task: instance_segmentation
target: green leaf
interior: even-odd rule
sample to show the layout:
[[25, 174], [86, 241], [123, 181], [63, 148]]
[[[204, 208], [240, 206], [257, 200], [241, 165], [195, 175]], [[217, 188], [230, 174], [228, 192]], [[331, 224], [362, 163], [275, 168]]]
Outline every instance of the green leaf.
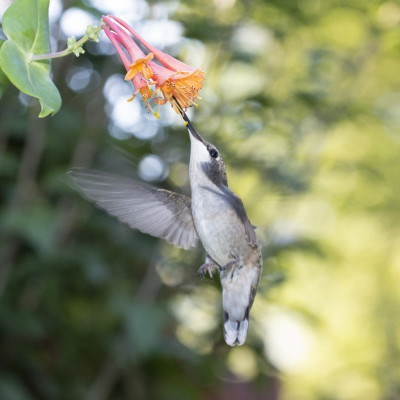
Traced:
[[61, 105], [61, 98], [58, 90], [50, 78], [50, 60], [29, 61], [30, 54], [45, 54], [50, 52], [49, 39], [49, 33], [48, 12], [49, 0], [17, 0], [5, 11], [3, 18], [3, 29], [9, 39], [0, 48], [0, 66], [11, 82], [21, 91], [38, 99], [41, 105], [41, 111], [38, 117], [44, 117], [58, 111]]
[[[7, 77], [4, 72], [0, 68], [0, 100], [4, 92], [8, 85], [9, 81]], [[4, 42], [5, 41], [0, 39], [0, 49], [4, 43]]]

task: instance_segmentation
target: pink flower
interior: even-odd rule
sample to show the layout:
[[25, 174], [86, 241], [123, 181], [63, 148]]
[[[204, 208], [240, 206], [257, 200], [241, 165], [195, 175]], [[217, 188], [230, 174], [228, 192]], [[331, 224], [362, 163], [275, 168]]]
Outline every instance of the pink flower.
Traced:
[[[155, 103], [159, 106], [169, 102], [177, 113], [182, 114], [182, 111], [195, 104], [194, 100], [198, 97], [198, 92], [202, 86], [202, 82], [204, 79], [204, 72], [193, 68], [186, 64], [159, 50], [148, 43], [142, 38], [124, 21], [114, 16], [103, 17], [103, 21], [112, 29], [108, 29], [104, 24], [102, 26], [106, 34], [114, 45], [127, 71], [125, 78], [127, 80], [131, 80], [135, 89], [134, 95], [130, 100], [134, 98], [139, 91], [148, 109], [152, 111], [159, 119], [158, 113], [154, 112], [150, 106], [149, 99], [153, 99]], [[125, 29], [135, 37], [150, 53], [145, 55]], [[154, 55], [162, 65], [157, 64], [153, 61]], [[125, 48], [130, 58], [125, 53], [123, 48]], [[154, 85], [154, 90], [150, 87]]]
[[[146, 105], [147, 110], [152, 110], [154, 115], [158, 116], [158, 114], [153, 111], [149, 102], [149, 98], [153, 97], [154, 93], [149, 86], [148, 77], [152, 77], [152, 72], [147, 63], [148, 59], [153, 57], [149, 54], [147, 57], [127, 34], [106, 17], [102, 17], [108, 25], [114, 29], [112, 33], [104, 24], [102, 27], [106, 35], [110, 39], [117, 51], [125, 67], [128, 72], [125, 79], [132, 81], [135, 91], [133, 97], [128, 100], [131, 102], [139, 91]], [[136, 63], [138, 70], [141, 74], [137, 73], [128, 77], [131, 70], [129, 66], [133, 65], [132, 62]], [[127, 56], [119, 44], [122, 44], [128, 51], [131, 61]]]

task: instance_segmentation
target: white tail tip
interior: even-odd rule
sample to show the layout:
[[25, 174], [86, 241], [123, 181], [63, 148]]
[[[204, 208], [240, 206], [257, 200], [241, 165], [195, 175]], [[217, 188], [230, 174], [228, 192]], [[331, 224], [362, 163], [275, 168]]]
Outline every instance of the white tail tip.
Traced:
[[249, 322], [247, 317], [242, 321], [235, 321], [229, 320], [227, 313], [225, 313], [224, 331], [224, 338], [226, 342], [229, 346], [243, 345], [246, 339]]

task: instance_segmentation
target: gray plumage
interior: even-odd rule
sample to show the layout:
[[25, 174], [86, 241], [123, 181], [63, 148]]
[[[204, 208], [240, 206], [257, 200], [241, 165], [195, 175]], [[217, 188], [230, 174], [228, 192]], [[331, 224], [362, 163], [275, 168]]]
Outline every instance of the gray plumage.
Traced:
[[153, 187], [144, 183], [104, 172], [79, 168], [71, 170], [68, 174], [72, 179], [72, 185], [85, 197], [95, 203], [109, 214], [116, 217], [122, 222], [133, 228], [156, 237], [162, 238], [179, 248], [189, 249], [197, 245], [198, 239], [194, 226], [191, 210], [191, 201], [189, 197], [166, 190]]
[[227, 344], [232, 346], [241, 345], [245, 342], [249, 323], [249, 312], [254, 300], [262, 271], [262, 260], [261, 247], [255, 232], [255, 228], [250, 222], [240, 198], [233, 193], [228, 187], [225, 165], [222, 157], [216, 147], [202, 138], [187, 118], [191, 142], [191, 151], [189, 172], [190, 176], [192, 207], [192, 213], [197, 234], [207, 253], [206, 262], [200, 268], [199, 273], [203, 274], [218, 269], [223, 290], [224, 330], [224, 337]]
[[250, 223], [241, 200], [228, 187], [225, 164], [217, 149], [201, 137], [190, 122], [184, 113], [190, 135], [191, 143], [190, 167], [189, 169], [192, 198], [112, 174], [86, 169], [74, 169], [69, 172], [73, 185], [86, 198], [96, 203], [99, 207], [135, 229], [166, 240], [177, 247], [188, 249], [196, 246], [199, 238], [206, 251], [206, 262], [199, 268], [198, 275], [202, 277], [207, 271], [211, 276], [215, 269], [219, 272], [223, 291], [224, 339], [229, 346], [241, 345], [245, 342], [249, 321], [249, 312], [253, 303], [262, 270], [262, 262], [261, 247], [256, 235], [254, 226]]

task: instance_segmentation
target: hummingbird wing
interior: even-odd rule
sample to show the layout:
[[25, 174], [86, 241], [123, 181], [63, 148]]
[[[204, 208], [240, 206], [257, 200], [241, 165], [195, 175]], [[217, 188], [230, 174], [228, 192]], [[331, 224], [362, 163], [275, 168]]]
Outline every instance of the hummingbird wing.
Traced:
[[195, 229], [191, 211], [191, 201], [189, 197], [166, 190], [154, 187], [141, 182], [122, 177], [112, 174], [94, 170], [82, 169], [73, 169], [67, 173], [71, 178], [73, 187], [77, 189], [85, 198], [94, 202], [109, 214], [116, 217], [122, 222], [133, 228], [156, 237], [162, 238], [179, 248], [188, 249], [197, 245], [198, 237]]
[[232, 206], [235, 210], [237, 214], [242, 221], [244, 225], [245, 232], [247, 241], [249, 245], [253, 247], [257, 247], [259, 243], [255, 231], [255, 226], [252, 225], [248, 217], [241, 199], [226, 186], [222, 186], [222, 190], [226, 196], [229, 200]]

